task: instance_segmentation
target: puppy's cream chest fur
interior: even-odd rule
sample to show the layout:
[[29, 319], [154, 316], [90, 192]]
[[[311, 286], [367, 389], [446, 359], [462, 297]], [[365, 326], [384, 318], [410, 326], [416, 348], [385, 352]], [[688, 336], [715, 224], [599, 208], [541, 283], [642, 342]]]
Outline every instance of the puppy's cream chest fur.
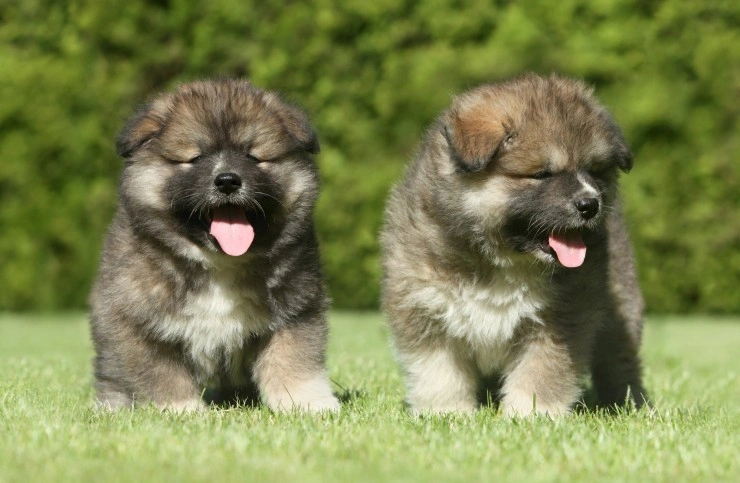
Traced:
[[230, 360], [244, 345], [246, 339], [252, 335], [262, 334], [269, 329], [271, 321], [269, 313], [257, 291], [235, 281], [233, 277], [214, 275], [202, 289], [187, 296], [184, 303], [175, 314], [169, 314], [163, 318], [157, 327], [158, 334], [163, 340], [184, 342], [188, 355], [205, 378], [213, 375], [224, 358]]
[[481, 370], [485, 373], [492, 372], [500, 367], [508, 353], [517, 328], [524, 322], [541, 323], [539, 315], [546, 302], [546, 290], [539, 276], [527, 273], [518, 273], [514, 270], [500, 272], [486, 279], [465, 278], [454, 284], [447, 282], [433, 283], [415, 295], [415, 302], [425, 307], [433, 317], [440, 321], [449, 336], [465, 341], [469, 346]]

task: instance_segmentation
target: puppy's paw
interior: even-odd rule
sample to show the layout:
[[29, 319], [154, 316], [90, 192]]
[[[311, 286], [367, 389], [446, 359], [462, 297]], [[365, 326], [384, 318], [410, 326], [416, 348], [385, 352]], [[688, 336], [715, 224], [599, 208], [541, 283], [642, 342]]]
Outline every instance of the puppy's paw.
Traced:
[[501, 406], [504, 417], [513, 418], [518, 418], [536, 416], [547, 416], [553, 419], [563, 417], [570, 413], [571, 404], [564, 402], [539, 402], [535, 396], [522, 393], [520, 394], [508, 394], [503, 398]]
[[335, 396], [319, 399], [306, 402], [304, 405], [292, 408], [295, 410], [303, 411], [313, 413], [335, 413], [340, 411], [340, 402]]
[[289, 385], [279, 385], [275, 384], [263, 389], [263, 399], [270, 408], [277, 411], [298, 411], [314, 413], [337, 412], [341, 409], [339, 401], [333, 394], [327, 377], [323, 374], [302, 382], [294, 382]]
[[195, 399], [189, 399], [178, 401], [172, 401], [162, 404], [154, 404], [163, 412], [170, 412], [180, 414], [193, 413], [203, 411], [206, 409], [206, 405], [202, 400], [193, 398]]
[[294, 411], [298, 412], [317, 413], [332, 413], [339, 412], [340, 408], [340, 403], [336, 397], [327, 397], [308, 400], [297, 400], [290, 398], [283, 398], [277, 401], [267, 402], [268, 406], [275, 411], [288, 412]]
[[134, 405], [132, 398], [128, 395], [121, 392], [105, 391], [98, 394], [95, 401], [95, 409], [101, 411], [112, 412], [124, 409], [133, 409]]

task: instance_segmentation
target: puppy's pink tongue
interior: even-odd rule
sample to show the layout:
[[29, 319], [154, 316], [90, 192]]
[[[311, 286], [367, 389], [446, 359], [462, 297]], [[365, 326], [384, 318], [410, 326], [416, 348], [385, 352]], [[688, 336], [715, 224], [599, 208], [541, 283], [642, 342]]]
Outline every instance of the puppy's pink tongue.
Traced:
[[243, 210], [234, 206], [227, 205], [217, 208], [214, 213], [210, 229], [210, 234], [215, 237], [223, 251], [227, 254], [233, 256], [240, 256], [247, 252], [253, 241], [255, 236], [254, 229], [247, 219]]
[[560, 263], [567, 268], [573, 268], [581, 266], [585, 260], [586, 252], [586, 247], [580, 235], [575, 232], [561, 234], [551, 234], [548, 240], [548, 244], [555, 252]]

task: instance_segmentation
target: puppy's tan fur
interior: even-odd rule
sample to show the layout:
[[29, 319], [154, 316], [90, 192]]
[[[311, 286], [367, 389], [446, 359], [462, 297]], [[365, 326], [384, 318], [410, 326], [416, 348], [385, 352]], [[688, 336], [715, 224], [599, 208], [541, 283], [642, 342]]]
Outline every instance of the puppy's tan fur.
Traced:
[[[405, 371], [409, 403], [415, 412], [472, 411], [489, 390], [499, 399], [505, 415], [525, 415], [533, 412], [554, 415], [568, 412], [581, 395], [580, 375], [590, 373], [601, 405], [621, 404], [631, 397], [639, 406], [644, 400], [638, 351], [640, 345], [642, 301], [617, 196], [618, 170], [629, 171], [633, 159], [618, 127], [584, 84], [563, 78], [530, 75], [508, 82], [483, 86], [457, 97], [431, 128], [416, 157], [389, 199], [382, 237], [384, 274], [383, 301], [399, 359]], [[564, 268], [547, 245], [549, 235], [581, 237], [587, 247], [585, 262], [577, 268]], [[590, 200], [591, 209], [582, 208], [583, 200]]]

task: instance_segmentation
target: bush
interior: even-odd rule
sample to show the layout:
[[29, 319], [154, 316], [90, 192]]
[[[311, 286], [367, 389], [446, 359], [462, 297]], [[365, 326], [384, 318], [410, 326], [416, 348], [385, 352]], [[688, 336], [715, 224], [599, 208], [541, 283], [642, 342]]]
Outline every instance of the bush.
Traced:
[[122, 166], [113, 149], [115, 135], [126, 117], [152, 94], [187, 80], [211, 76], [245, 76], [261, 87], [275, 89], [307, 108], [317, 125], [323, 148], [319, 158], [324, 188], [316, 213], [326, 270], [336, 307], [376, 308], [380, 275], [377, 240], [386, 192], [403, 170], [423, 132], [455, 92], [530, 70], [545, 73], [556, 71], [590, 81], [625, 130], [636, 154], [636, 167], [622, 185], [645, 294], [651, 311], [738, 312], [740, 301], [735, 292], [740, 275], [740, 191], [737, 162], [740, 77], [740, 7], [734, 2], [573, 0], [555, 3], [430, 0], [418, 1], [362, 1], [294, 3], [223, 0], [209, 2], [84, 0], [65, 4], [48, 0], [0, 3], [0, 173], [1, 273], [0, 309], [54, 309], [83, 307], [97, 261], [100, 242], [114, 206], [117, 174]]

